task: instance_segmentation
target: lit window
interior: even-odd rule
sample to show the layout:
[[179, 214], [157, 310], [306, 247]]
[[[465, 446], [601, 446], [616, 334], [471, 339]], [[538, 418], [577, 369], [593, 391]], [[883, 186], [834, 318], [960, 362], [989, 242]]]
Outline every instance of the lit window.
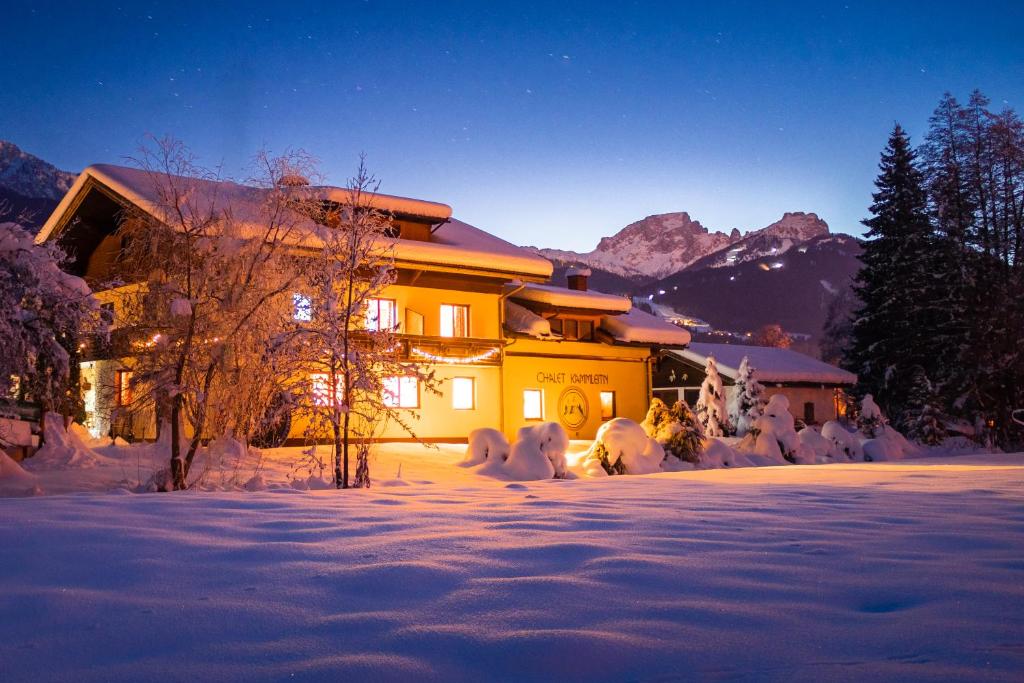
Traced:
[[536, 389], [528, 389], [523, 391], [523, 412], [525, 420], [543, 420], [543, 391]]
[[343, 376], [336, 376], [336, 380], [333, 395], [330, 389], [329, 375], [325, 373], [316, 373], [310, 375], [311, 390], [314, 406], [326, 406], [331, 405], [332, 401], [340, 403], [343, 397]]
[[419, 408], [419, 393], [418, 378], [404, 376], [402, 377], [388, 377], [383, 379], [383, 396], [384, 404], [389, 407], [406, 408]]
[[299, 293], [293, 293], [293, 320], [301, 322], [310, 322], [312, 319], [312, 302], [310, 298]]
[[611, 391], [600, 391], [601, 415], [601, 420], [609, 420], [615, 417], [615, 392]]
[[441, 304], [441, 315], [440, 336], [445, 337], [469, 337], [469, 305]]
[[469, 410], [475, 408], [475, 382], [473, 378], [461, 377], [456, 377], [452, 379], [452, 408], [458, 410]]
[[395, 330], [397, 323], [397, 312], [396, 301], [389, 299], [379, 299], [375, 298], [367, 300], [365, 324], [366, 329], [374, 331], [391, 330]]
[[120, 406], [126, 406], [131, 404], [132, 400], [131, 384], [132, 372], [122, 370], [117, 372], [116, 381], [117, 404]]

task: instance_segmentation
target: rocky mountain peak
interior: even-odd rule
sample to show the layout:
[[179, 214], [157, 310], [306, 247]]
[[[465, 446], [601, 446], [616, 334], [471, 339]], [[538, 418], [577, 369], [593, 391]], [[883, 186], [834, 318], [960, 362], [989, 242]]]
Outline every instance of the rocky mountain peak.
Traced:
[[16, 144], [6, 141], [0, 140], [0, 187], [26, 197], [60, 200], [73, 184], [76, 175], [62, 170], [22, 150]]

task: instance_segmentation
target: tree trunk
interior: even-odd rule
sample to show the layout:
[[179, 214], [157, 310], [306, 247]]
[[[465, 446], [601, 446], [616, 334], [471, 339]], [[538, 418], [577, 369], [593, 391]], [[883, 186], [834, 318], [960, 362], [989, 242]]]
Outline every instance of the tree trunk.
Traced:
[[186, 478], [185, 463], [181, 456], [180, 439], [182, 401], [180, 395], [175, 395], [172, 399], [170, 432], [171, 444], [171, 453], [170, 468], [173, 490], [184, 490]]

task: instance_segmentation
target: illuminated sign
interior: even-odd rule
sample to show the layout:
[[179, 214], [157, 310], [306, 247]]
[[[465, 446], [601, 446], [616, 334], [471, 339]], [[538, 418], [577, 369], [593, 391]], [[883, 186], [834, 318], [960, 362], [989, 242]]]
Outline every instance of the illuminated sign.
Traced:
[[586, 423], [589, 407], [586, 397], [579, 388], [571, 386], [564, 390], [561, 394], [558, 401], [558, 416], [561, 423], [570, 430], [578, 430]]

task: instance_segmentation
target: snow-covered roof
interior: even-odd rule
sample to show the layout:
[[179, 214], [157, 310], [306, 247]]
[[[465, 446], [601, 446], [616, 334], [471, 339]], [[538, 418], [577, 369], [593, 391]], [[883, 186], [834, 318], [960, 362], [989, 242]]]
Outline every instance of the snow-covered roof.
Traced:
[[525, 286], [517, 285], [506, 286], [506, 292], [512, 292], [510, 298], [522, 301], [527, 301], [560, 307], [624, 313], [630, 310], [632, 304], [628, 298], [594, 291], [581, 291], [551, 285], [527, 284]]
[[663, 346], [684, 346], [690, 343], [691, 337], [690, 333], [685, 329], [672, 324], [639, 309], [634, 308], [622, 315], [609, 315], [602, 318], [601, 327], [617, 341], [628, 343], [648, 343]]
[[[401, 239], [393, 240], [396, 261], [432, 265], [467, 267], [488, 271], [545, 278], [551, 276], [552, 266], [547, 259], [451, 217], [451, 207], [441, 203], [376, 193], [364, 193], [363, 200], [376, 209], [423, 218], [441, 225], [434, 230], [431, 242]], [[88, 184], [97, 183], [160, 220], [164, 220], [164, 203], [159, 196], [162, 183], [147, 170], [98, 163], [88, 167], [81, 173], [36, 237], [37, 242], [44, 242], [60, 224]], [[264, 221], [262, 200], [265, 189], [230, 182], [188, 178], [181, 188], [201, 194], [201, 204], [230, 207], [232, 219], [242, 225], [261, 225]], [[345, 188], [324, 186], [295, 188], [306, 196], [340, 202], [348, 200], [352, 194]], [[316, 239], [309, 234], [299, 242], [306, 246], [316, 246]]]
[[542, 339], [548, 339], [553, 338], [549, 321], [526, 308], [512, 301], [506, 301], [506, 326], [510, 331]]
[[760, 382], [773, 383], [801, 382], [842, 385], [850, 385], [856, 383], [856, 376], [847, 371], [793, 350], [781, 348], [695, 342], [685, 349], [672, 351], [673, 354], [704, 366], [708, 356], [713, 355], [720, 373], [735, 381], [742, 358], [748, 356], [750, 365], [755, 369], [755, 376]]

